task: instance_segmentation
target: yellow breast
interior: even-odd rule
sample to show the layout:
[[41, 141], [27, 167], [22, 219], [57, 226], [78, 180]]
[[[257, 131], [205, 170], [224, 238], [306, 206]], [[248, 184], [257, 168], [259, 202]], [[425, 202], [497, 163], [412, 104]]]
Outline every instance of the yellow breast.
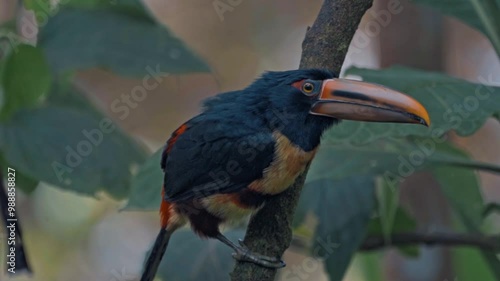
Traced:
[[304, 170], [308, 163], [314, 158], [317, 148], [307, 152], [303, 150], [298, 146], [294, 144], [285, 136], [279, 132], [275, 132], [273, 135], [276, 140], [275, 151], [275, 156], [270, 166], [264, 171], [263, 178], [250, 183], [249, 188], [264, 194], [270, 194], [272, 195], [280, 193], [287, 189]]

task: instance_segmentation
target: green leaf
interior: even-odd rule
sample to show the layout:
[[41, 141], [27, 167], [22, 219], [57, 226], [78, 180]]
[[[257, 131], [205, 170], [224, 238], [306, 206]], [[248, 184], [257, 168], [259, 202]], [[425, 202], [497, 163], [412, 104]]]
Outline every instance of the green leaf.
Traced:
[[[410, 95], [422, 103], [429, 113], [432, 125], [428, 128], [411, 124], [377, 123], [344, 121], [327, 132], [324, 136], [332, 142], [341, 143], [364, 144], [381, 138], [394, 137], [402, 137], [411, 135], [435, 137], [442, 136], [446, 131], [455, 130], [460, 136], [467, 136], [472, 134], [482, 126], [488, 117], [497, 112], [500, 107], [500, 87], [487, 86], [468, 82], [464, 80], [453, 78], [440, 73], [423, 71], [404, 67], [393, 67], [383, 70], [375, 70], [355, 68], [349, 69], [347, 73], [362, 76], [364, 81], [381, 84]], [[486, 78], [481, 80], [487, 82]]]
[[130, 145], [130, 141], [121, 135], [115, 125], [108, 119], [97, 119], [89, 114], [66, 108], [48, 106], [30, 110], [23, 110], [14, 115], [12, 119], [0, 127], [0, 135], [2, 140], [0, 147], [6, 161], [28, 177], [53, 184], [72, 191], [89, 195], [93, 195], [102, 190], [117, 198], [123, 198], [128, 195], [130, 186], [131, 168], [144, 161], [144, 154], [135, 147]]
[[410, 139], [398, 139], [378, 140], [368, 145], [358, 146], [353, 146], [346, 144], [331, 144], [329, 140], [324, 141], [313, 162], [307, 178], [307, 182], [325, 178], [340, 179], [361, 174], [368, 175], [383, 175], [386, 180], [393, 180], [398, 182], [431, 164], [440, 165], [447, 165], [468, 167], [487, 171], [500, 172], [500, 166], [487, 163], [483, 163], [473, 160], [462, 151], [443, 139], [421, 138], [414, 138]]
[[45, 20], [51, 15], [55, 12], [51, 4], [51, 0], [23, 0], [24, 7], [28, 10], [29, 10], [33, 11], [35, 15], [35, 19], [39, 22], [43, 23], [42, 19], [43, 20]]
[[105, 9], [117, 11], [125, 14], [139, 18], [143, 20], [148, 20], [154, 22], [153, 18], [151, 17], [149, 12], [144, 5], [141, 0], [70, 0], [63, 4], [67, 7], [72, 7], [82, 9]]
[[[417, 224], [416, 220], [407, 213], [404, 209], [399, 206], [397, 206], [393, 216], [392, 223], [390, 228], [391, 230], [391, 234], [415, 232], [417, 228]], [[384, 229], [384, 221], [383, 216], [379, 216], [372, 219], [369, 224], [367, 232], [367, 236], [383, 236], [387, 237], [386, 231]], [[419, 255], [419, 246], [405, 246], [403, 247], [398, 247], [398, 251], [399, 250], [407, 256], [416, 257]], [[390, 236], [388, 240], [390, 242]]]
[[462, 248], [458, 247], [456, 248], [451, 248], [452, 260], [453, 268], [456, 275], [456, 280], [470, 280], [493, 281], [498, 281], [499, 279], [494, 277], [487, 263], [485, 263], [480, 251], [476, 249], [466, 248]]
[[138, 209], [143, 210], [158, 210], [161, 202], [161, 191], [163, 179], [163, 172], [160, 166], [160, 162], [163, 149], [160, 149], [143, 164], [139, 168], [138, 172], [132, 179], [131, 186], [131, 190], [128, 203], [125, 208], [127, 210], [134, 210]]
[[1, 56], [2, 54], [0, 52], [0, 114], [2, 110], [5, 103], [5, 94], [3, 82], [1, 78], [2, 76], [3, 78], [3, 71], [5, 67], [5, 60], [1, 60]]
[[493, 117], [497, 119], [497, 121], [500, 121], [500, 112], [498, 112], [494, 114]]
[[14, 50], [19, 45], [23, 43], [29, 43], [26, 39], [20, 36], [16, 33], [17, 27], [15, 19], [4, 23], [0, 25], [0, 60], [4, 60], [5, 56], [6, 58], [10, 52], [10, 51]]
[[52, 69], [57, 73], [73, 70], [100, 67], [110, 70], [122, 75], [151, 77], [152, 76], [159, 77], [171, 74], [178, 74], [194, 72], [209, 72], [208, 66], [164, 27], [150, 21], [136, 18], [108, 10], [80, 10], [69, 8], [63, 8], [56, 16], [52, 17], [39, 34], [39, 45], [44, 49]]
[[446, 196], [461, 221], [469, 231], [479, 231], [483, 221], [484, 202], [482, 196], [479, 183], [474, 171], [466, 169], [454, 167], [434, 167], [433, 172], [443, 192]]
[[[63, 77], [56, 81], [53, 81], [52, 90], [45, 101], [47, 105], [75, 110], [84, 114], [92, 116], [96, 120], [102, 120], [108, 118], [92, 104], [87, 98], [84, 93], [82, 93], [77, 88], [72, 85], [72, 80], [73, 74], [66, 77]], [[122, 145], [129, 147], [130, 151], [134, 154], [136, 153], [142, 155], [141, 158], [146, 158], [146, 149], [139, 143], [138, 143], [130, 136], [117, 127], [113, 133], [125, 143]]]
[[417, 3], [427, 5], [445, 14], [458, 18], [488, 36], [496, 50], [498, 55], [500, 53], [500, 5], [493, 0], [443, 0], [439, 1], [427, 0], [413, 0]]
[[[417, 224], [416, 220], [412, 217], [410, 215], [407, 211], [400, 206], [398, 206], [395, 212], [392, 228], [392, 233], [413, 232], [417, 229]], [[367, 232], [368, 235], [384, 235], [384, 232], [382, 224], [382, 217], [378, 216], [378, 217], [371, 219]]]
[[497, 213], [499, 213], [500, 215], [500, 203], [491, 202], [487, 204], [486, 205], [483, 211], [483, 218], [485, 218], [492, 214]]
[[[339, 181], [320, 180], [308, 183], [304, 188], [299, 204], [309, 204], [302, 199], [302, 197], [315, 196], [318, 200], [311, 205], [300, 207], [303, 208], [308, 208], [313, 211], [318, 220], [318, 225], [314, 233], [313, 253], [325, 258], [325, 267], [331, 281], [341, 280], [355, 252], [356, 252], [365, 236], [367, 226], [375, 206], [375, 188], [372, 179], [368, 177], [358, 176], [359, 177], [350, 178]], [[318, 195], [311, 195], [307, 193], [314, 193]]]
[[10, 116], [19, 109], [33, 106], [37, 104], [40, 100], [49, 91], [51, 80], [50, 71], [42, 51], [35, 47], [21, 43], [7, 58], [1, 75], [4, 94], [4, 103], [0, 116], [5, 119]]
[[393, 181], [384, 180], [384, 179], [378, 176], [376, 183], [376, 195], [377, 199], [378, 213], [380, 221], [382, 228], [383, 235], [386, 241], [390, 240], [390, 236], [393, 231], [393, 227], [394, 225], [399, 203], [399, 184]]
[[383, 257], [381, 253], [377, 252], [371, 252], [369, 253], [357, 253], [355, 258], [359, 260], [358, 261], [362, 270], [362, 276], [365, 278], [362, 280], [377, 281], [384, 281], [383, 275], [383, 268], [382, 263]]
[[[228, 274], [234, 266], [234, 260], [232, 257], [232, 249], [220, 242], [214, 239], [202, 240], [191, 231], [187, 230], [175, 232], [172, 237], [165, 255], [159, 268], [157, 276], [163, 280], [174, 281], [212, 281], [229, 280]], [[236, 242], [238, 238], [243, 238], [245, 234], [245, 230], [232, 230], [224, 233], [229, 239]]]
[[53, 81], [52, 89], [46, 100], [46, 104], [48, 104], [52, 106], [65, 107], [71, 108], [79, 111], [87, 113], [93, 116], [98, 119], [106, 118], [106, 116], [96, 108], [82, 92], [73, 85], [73, 79], [74, 73], [68, 73], [68, 75], [61, 77]]
[[[436, 167], [432, 172], [439, 183], [442, 190], [450, 202], [458, 218], [468, 232], [475, 233], [480, 233], [483, 221], [482, 217], [484, 208], [484, 202], [477, 177], [474, 171], [462, 168], [452, 167]], [[500, 280], [500, 261], [493, 252], [487, 251], [482, 251], [483, 256], [490, 268], [491, 272], [495, 275], [497, 280]]]
[[309, 213], [314, 212], [317, 205], [320, 200], [320, 193], [314, 192], [314, 187], [310, 187], [309, 184], [313, 184], [314, 186], [314, 181], [310, 181], [304, 186], [304, 190], [301, 193], [298, 204], [295, 210], [294, 218], [292, 224], [293, 227], [296, 228], [300, 227], [305, 221], [306, 217]]

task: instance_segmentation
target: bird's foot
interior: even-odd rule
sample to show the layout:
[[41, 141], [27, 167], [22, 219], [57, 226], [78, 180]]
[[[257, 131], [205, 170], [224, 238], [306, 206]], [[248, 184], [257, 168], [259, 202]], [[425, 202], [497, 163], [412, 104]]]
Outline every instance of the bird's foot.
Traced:
[[236, 259], [241, 262], [249, 262], [254, 263], [260, 265], [264, 267], [273, 268], [281, 268], [286, 266], [285, 262], [280, 259], [276, 257], [271, 257], [251, 252], [241, 239], [238, 240], [240, 246], [235, 248], [236, 252], [231, 255]]

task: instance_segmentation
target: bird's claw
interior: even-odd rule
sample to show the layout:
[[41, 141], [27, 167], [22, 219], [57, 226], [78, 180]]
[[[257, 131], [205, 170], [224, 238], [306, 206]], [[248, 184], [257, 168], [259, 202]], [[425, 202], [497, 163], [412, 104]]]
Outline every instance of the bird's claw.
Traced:
[[286, 266], [285, 262], [280, 259], [276, 257], [271, 257], [254, 253], [252, 253], [244, 243], [242, 239], [238, 239], [240, 247], [236, 249], [236, 252], [232, 254], [233, 258], [241, 262], [251, 262], [265, 267], [272, 268], [281, 268]]

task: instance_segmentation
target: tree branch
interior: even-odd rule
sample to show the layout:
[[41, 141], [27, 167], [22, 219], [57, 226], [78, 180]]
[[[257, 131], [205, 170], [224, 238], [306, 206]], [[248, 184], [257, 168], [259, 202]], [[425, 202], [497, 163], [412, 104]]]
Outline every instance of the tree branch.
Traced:
[[467, 246], [480, 248], [484, 250], [495, 251], [500, 251], [500, 236], [486, 236], [469, 234], [447, 233], [399, 233], [391, 235], [390, 240], [388, 240], [381, 236], [371, 236], [367, 237], [359, 249], [365, 251], [369, 251], [376, 250], [387, 247], [396, 246], [398, 247], [419, 244], [442, 246]]
[[[372, 4], [372, 0], [325, 0], [313, 25], [307, 32], [302, 46], [303, 50], [300, 64], [300, 68], [325, 68], [339, 74], [349, 45], [362, 17]], [[308, 168], [304, 172], [291, 187], [281, 194], [271, 199], [250, 221], [244, 241], [252, 251], [270, 256], [282, 256], [291, 243], [292, 235], [291, 225], [296, 206], [304, 183]], [[276, 269], [265, 268], [251, 263], [238, 263], [231, 274], [232, 281], [271, 281], [275, 279]]]

